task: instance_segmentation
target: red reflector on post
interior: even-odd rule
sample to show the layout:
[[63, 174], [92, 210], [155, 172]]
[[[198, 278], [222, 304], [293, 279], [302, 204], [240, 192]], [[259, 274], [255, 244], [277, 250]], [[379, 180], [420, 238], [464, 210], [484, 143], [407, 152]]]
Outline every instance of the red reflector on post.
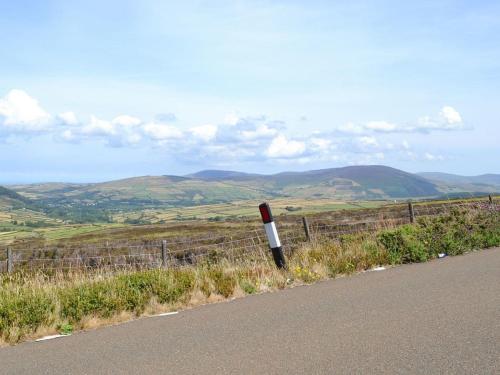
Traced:
[[263, 203], [259, 205], [259, 208], [264, 225], [273, 221], [273, 219], [270, 207], [268, 204], [269, 203]]

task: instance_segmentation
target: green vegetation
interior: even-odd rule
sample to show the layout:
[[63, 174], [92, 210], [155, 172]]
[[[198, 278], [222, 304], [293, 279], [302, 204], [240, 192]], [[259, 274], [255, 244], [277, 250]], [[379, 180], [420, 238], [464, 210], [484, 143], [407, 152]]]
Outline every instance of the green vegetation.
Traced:
[[459, 255], [471, 250], [496, 246], [500, 244], [500, 214], [483, 211], [477, 211], [473, 215], [463, 210], [455, 209], [448, 214], [434, 218], [425, 217], [418, 220], [416, 225], [407, 225], [391, 230], [380, 233], [378, 237], [379, 242], [389, 251], [391, 263], [397, 263], [420, 262], [437, 257], [439, 253], [451, 255]]
[[[139, 211], [224, 204], [233, 202], [280, 198], [303, 199], [368, 200], [380, 199], [387, 200], [396, 198], [435, 197], [454, 190], [446, 186], [441, 187], [423, 177], [385, 166], [352, 166], [348, 167], [301, 172], [286, 172], [273, 175], [262, 175], [220, 171], [208, 171], [195, 174], [188, 177], [170, 176], [145, 176], [92, 184], [65, 184], [59, 183], [47, 184], [17, 185], [0, 189], [0, 196], [9, 200], [18, 207], [26, 207], [44, 213], [50, 217], [60, 219], [70, 223], [111, 222], [111, 217], [121, 212]], [[289, 206], [291, 210], [299, 206]]]
[[[0, 244], [13, 242], [50, 239], [51, 227], [58, 232], [57, 238], [71, 238], [75, 224], [86, 228], [90, 224], [109, 225], [110, 230], [117, 227], [113, 224], [120, 224], [124, 227], [135, 225], [157, 225], [174, 222], [181, 223], [188, 221], [208, 221], [213, 222], [242, 221], [259, 216], [256, 207], [262, 200], [271, 201], [275, 215], [286, 214], [306, 215], [337, 210], [376, 207], [387, 204], [395, 199], [448, 197], [500, 192], [500, 181], [497, 175], [487, 175], [474, 178], [457, 177], [443, 181], [435, 181], [435, 174], [427, 174], [429, 179], [385, 166], [354, 166], [302, 172], [286, 172], [273, 175], [263, 175], [221, 171], [203, 171], [190, 176], [145, 176], [92, 184], [50, 183], [0, 187]], [[65, 225], [69, 228], [68, 235], [63, 234]], [[473, 180], [474, 184], [465, 184]]]
[[[45, 214], [26, 210], [17, 212], [8, 211], [2, 212], [0, 206], [0, 244], [16, 242], [23, 243], [62, 241], [76, 243], [119, 240], [151, 239], [181, 234], [186, 235], [194, 235], [219, 230], [209, 223], [220, 223], [220, 226], [226, 226], [233, 230], [235, 226], [241, 227], [240, 221], [256, 220], [260, 216], [257, 207], [260, 202], [256, 200], [189, 207], [148, 209], [139, 211], [116, 212], [109, 221], [89, 224], [69, 224], [57, 219], [48, 218]], [[325, 212], [348, 210], [359, 210], [378, 207], [389, 204], [387, 201], [370, 201], [346, 202], [324, 199], [307, 200], [303, 199], [281, 199], [270, 200], [275, 215], [307, 215]], [[302, 207], [299, 211], [291, 211], [287, 209], [292, 203], [294, 207]], [[196, 225], [185, 223], [196, 220]]]
[[207, 259], [205, 263], [180, 269], [157, 269], [141, 271], [125, 271], [114, 273], [110, 271], [59, 273], [49, 275], [41, 273], [29, 274], [18, 273], [0, 276], [0, 336], [7, 344], [49, 332], [65, 332], [111, 321], [124, 314], [130, 317], [155, 313], [244, 294], [252, 294], [318, 280], [370, 269], [381, 265], [420, 262], [435, 258], [440, 253], [455, 255], [482, 248], [500, 245], [500, 212], [485, 210], [456, 210], [442, 216], [422, 218], [412, 225], [405, 225], [397, 228], [339, 236], [336, 240], [325, 237], [317, 237], [313, 243], [306, 243], [295, 251], [288, 259], [289, 270], [278, 271], [268, 256], [233, 262], [216, 257]]

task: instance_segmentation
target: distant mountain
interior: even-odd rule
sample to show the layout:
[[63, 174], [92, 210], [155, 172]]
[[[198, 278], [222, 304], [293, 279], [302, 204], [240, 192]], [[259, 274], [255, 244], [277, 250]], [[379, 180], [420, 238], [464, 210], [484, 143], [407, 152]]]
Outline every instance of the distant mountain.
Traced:
[[240, 180], [251, 179], [256, 177], [263, 176], [258, 174], [251, 174], [242, 172], [221, 170], [205, 170], [190, 174], [185, 177], [206, 180], [211, 180], [213, 181], [230, 179], [235, 180]]
[[447, 192], [457, 192], [461, 191], [466, 192], [483, 192], [488, 193], [500, 191], [500, 174], [486, 174], [475, 176], [465, 176], [436, 172], [423, 172], [417, 174], [439, 186], [440, 190]]
[[241, 200], [255, 199], [268, 195], [259, 188], [240, 186], [217, 181], [209, 181], [186, 177], [176, 176], [142, 176], [106, 182], [89, 184], [52, 184], [16, 185], [10, 187], [23, 196], [32, 198], [45, 207], [53, 207], [57, 206], [72, 207], [81, 206], [108, 209], [120, 209], [125, 210], [166, 206], [189, 206], [203, 204], [210, 204]]
[[235, 184], [244, 184], [248, 186], [259, 186], [270, 191], [278, 192], [283, 195], [306, 197], [353, 198], [368, 199], [416, 197], [437, 195], [440, 193], [434, 184], [423, 178], [394, 168], [374, 165], [375, 166], [355, 166], [298, 172], [285, 172], [269, 175], [248, 174], [244, 173], [212, 170], [199, 172], [194, 174], [197, 178], [213, 181], [228, 182]]
[[477, 181], [496, 182], [499, 175], [486, 175], [474, 177], [474, 184], [469, 183], [468, 177], [426, 173], [419, 175], [409, 173], [390, 167], [378, 165], [370, 166], [354, 166], [297, 172], [285, 172], [268, 175], [219, 170], [207, 170], [184, 176], [142, 176], [100, 183], [77, 184], [49, 183], [11, 186], [3, 190], [3, 195], [17, 201], [28, 200], [48, 214], [65, 219], [70, 213], [72, 218], [84, 211], [96, 217], [104, 211], [136, 210], [147, 208], [176, 207], [202, 205], [279, 197], [310, 198], [322, 198], [342, 200], [371, 199], [386, 199], [420, 197], [432, 197], [464, 191], [473, 192], [482, 192], [500, 188]]
[[417, 174], [429, 180], [439, 181], [454, 184], [475, 184], [500, 185], [500, 174], [486, 174], [475, 176], [466, 176], [451, 174], [436, 172], [423, 172]]

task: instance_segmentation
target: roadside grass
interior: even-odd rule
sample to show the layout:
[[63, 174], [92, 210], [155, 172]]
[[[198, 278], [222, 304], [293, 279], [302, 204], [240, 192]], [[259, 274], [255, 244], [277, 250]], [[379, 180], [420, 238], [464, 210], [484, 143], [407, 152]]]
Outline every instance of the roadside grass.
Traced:
[[305, 244], [294, 252], [288, 259], [288, 270], [277, 271], [269, 257], [233, 262], [224, 259], [178, 269], [156, 269], [133, 271], [119, 271], [101, 270], [89, 272], [24, 273], [0, 276], [0, 343], [6, 345], [57, 332], [66, 334], [76, 330], [86, 329], [139, 317], [255, 293], [270, 291], [371, 269], [378, 266], [428, 261], [443, 253], [457, 255], [473, 250], [500, 245], [500, 212], [481, 210], [454, 210], [442, 216], [419, 218], [415, 224], [330, 238], [318, 236], [310, 243]]

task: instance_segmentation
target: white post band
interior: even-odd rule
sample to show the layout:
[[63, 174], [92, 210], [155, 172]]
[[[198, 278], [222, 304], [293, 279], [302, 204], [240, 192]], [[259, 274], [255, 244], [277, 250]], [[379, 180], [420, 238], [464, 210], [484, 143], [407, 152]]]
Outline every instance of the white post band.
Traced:
[[277, 231], [274, 221], [264, 224], [265, 229], [269, 242], [271, 248], [276, 248], [281, 246], [280, 240]]

